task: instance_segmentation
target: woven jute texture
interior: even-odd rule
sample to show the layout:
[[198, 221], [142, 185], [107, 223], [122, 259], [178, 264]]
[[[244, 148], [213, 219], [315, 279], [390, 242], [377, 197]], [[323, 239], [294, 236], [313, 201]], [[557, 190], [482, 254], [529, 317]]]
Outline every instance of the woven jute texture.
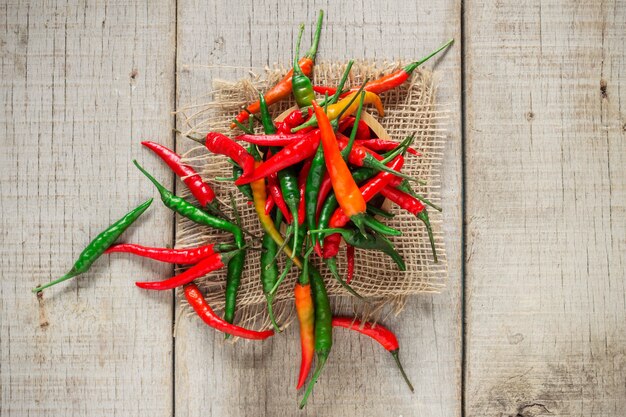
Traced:
[[[339, 309], [346, 304], [355, 305], [355, 314], [375, 320], [386, 314], [400, 311], [407, 295], [441, 291], [448, 275], [442, 229], [442, 214], [433, 209], [428, 209], [434, 233], [439, 262], [434, 264], [426, 231], [421, 221], [386, 202], [384, 206], [396, 215], [384, 223], [403, 231], [403, 235], [391, 239], [406, 262], [406, 271], [400, 271], [389, 257], [379, 252], [356, 250], [356, 267], [352, 286], [360, 294], [369, 299], [371, 303], [346, 303], [350, 295], [335, 281], [324, 266], [315, 261], [324, 277], [333, 307]], [[386, 114], [379, 121], [394, 141], [400, 141], [408, 135], [415, 134], [414, 146], [422, 155], [418, 157], [407, 154], [403, 171], [426, 182], [426, 186], [414, 184], [414, 189], [437, 205], [440, 201], [440, 168], [446, 135], [445, 126], [447, 111], [439, 109], [436, 103], [436, 90], [432, 72], [419, 70], [401, 87], [381, 95]], [[280, 79], [286, 70], [267, 70], [263, 77], [254, 77], [235, 83], [215, 80], [212, 93], [195, 103], [179, 110], [180, 127], [184, 134], [201, 137], [211, 130], [232, 136], [238, 133], [229, 129], [230, 122], [244, 104], [256, 100], [259, 91], [264, 91]], [[245, 202], [232, 183], [215, 181], [215, 177], [232, 177], [232, 167], [224, 156], [209, 154], [203, 147], [196, 147], [185, 154], [185, 161], [196, 168], [215, 190], [220, 200], [229, 206], [229, 192], [234, 194], [245, 229], [258, 236], [263, 234], [253, 207]], [[259, 251], [249, 251], [237, 299], [236, 323], [255, 328], [270, 328], [259, 276]], [[214, 242], [230, 241], [231, 237], [221, 232], [199, 225], [179, 216], [177, 221], [176, 246], [183, 248]], [[278, 322], [285, 326], [295, 317], [293, 306], [293, 287], [297, 277], [295, 266], [278, 291], [274, 304], [274, 309]], [[225, 269], [196, 280], [210, 304], [219, 314], [224, 307]], [[352, 86], [359, 86], [365, 78], [375, 79], [398, 68], [399, 64], [378, 64], [361, 61], [353, 66], [348, 83]], [[314, 79], [316, 84], [333, 86], [337, 84], [345, 68], [343, 64], [319, 63], [315, 67]], [[270, 107], [275, 117], [293, 105], [294, 101], [287, 101]], [[345, 276], [345, 252], [342, 248], [338, 257], [339, 272]], [[179, 291], [180, 305], [184, 312], [191, 311]], [[185, 187], [178, 187], [183, 190], [178, 194], [192, 199]], [[279, 262], [282, 270], [286, 259], [281, 255]], [[377, 116], [375, 110], [367, 108], [370, 113]]]

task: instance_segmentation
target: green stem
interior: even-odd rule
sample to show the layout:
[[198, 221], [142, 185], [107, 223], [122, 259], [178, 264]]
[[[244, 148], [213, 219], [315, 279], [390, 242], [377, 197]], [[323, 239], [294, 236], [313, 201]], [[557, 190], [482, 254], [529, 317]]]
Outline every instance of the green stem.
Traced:
[[411, 391], [412, 392], [414, 392], [414, 388], [412, 384], [408, 378], [399, 359], [399, 349], [395, 349], [397, 350], [390, 351], [390, 352], [394, 359], [404, 379]]
[[42, 285], [33, 289], [32, 291], [33, 293], [37, 293], [47, 288], [57, 284], [64, 281], [68, 280], [80, 274], [78, 274], [71, 271], [57, 279]]
[[343, 74], [339, 84], [335, 93], [331, 98], [330, 100], [330, 104], [332, 104], [336, 103], [342, 93], [343, 88], [347, 80], [349, 74], [354, 63], [355, 62], [351, 59], [348, 63], [346, 68]]
[[436, 264], [438, 261], [436, 250], [432, 228], [429, 220], [429, 216], [424, 208], [417, 216], [418, 218], [423, 221], [424, 224], [427, 229], [427, 231], [429, 238], [433, 255], [434, 261]]
[[300, 45], [304, 29], [304, 24], [299, 25], [299, 33], [297, 41], [295, 53], [294, 57], [293, 70], [293, 75], [297, 75], [304, 76], [304, 74], [301, 69], [298, 62], [299, 60]]
[[436, 50], [430, 54], [418, 61], [416, 61], [404, 67], [404, 71], [409, 74], [410, 74], [418, 67], [443, 50], [447, 48], [449, 46], [454, 42], [454, 39], [450, 39], [449, 41], [444, 44]]
[[363, 91], [360, 95], [360, 99], [359, 106], [357, 110], [354, 123], [349, 139], [348, 143], [342, 152], [343, 160], [347, 160], [350, 153], [353, 147], [356, 138], [356, 134], [358, 130], [358, 125], [360, 121], [363, 106], [365, 97], [365, 93]]
[[316, 30], [314, 35], [313, 42], [309, 50], [305, 56], [309, 58], [315, 62], [318, 47], [320, 38], [323, 20], [324, 15], [324, 11], [320, 10], [316, 26]]

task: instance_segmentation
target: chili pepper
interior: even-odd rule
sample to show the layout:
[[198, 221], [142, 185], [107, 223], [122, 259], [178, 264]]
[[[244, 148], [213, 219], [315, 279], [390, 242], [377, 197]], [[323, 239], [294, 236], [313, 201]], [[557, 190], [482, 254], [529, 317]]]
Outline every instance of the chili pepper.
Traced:
[[354, 145], [358, 128], [358, 124], [361, 120], [361, 116], [364, 100], [365, 93], [361, 92], [360, 95], [359, 106], [358, 104], [357, 112], [355, 117], [355, 121], [356, 125], [352, 129], [350, 136], [344, 148], [341, 152], [343, 157], [343, 159], [347, 161], [349, 156], [352, 152]]
[[395, 215], [394, 214], [375, 206], [368, 203], [367, 206], [367, 212], [375, 216], [379, 216], [384, 218], [391, 219], [395, 217]]
[[[154, 184], [158, 191], [165, 206], [185, 217], [197, 223], [225, 231], [233, 234], [237, 248], [241, 249], [245, 246], [245, 242], [241, 228], [223, 219], [215, 217], [196, 207], [182, 198], [175, 195], [166, 189], [153, 177], [135, 160], [133, 162], [142, 173]], [[237, 291], [239, 286], [245, 260], [245, 251], [241, 250], [228, 264], [227, 276], [226, 283], [226, 298], [224, 319], [230, 323], [234, 317]]]
[[283, 197], [282, 191], [279, 184], [277, 174], [275, 173], [267, 176], [268, 182], [268, 190], [278, 208], [282, 212], [286, 219], [287, 223], [291, 224], [293, 220], [292, 216], [289, 210]]
[[242, 168], [243, 172], [240, 178], [244, 178], [250, 175], [254, 169], [254, 165], [255, 159], [247, 150], [237, 143], [219, 132], [211, 132], [206, 135], [205, 146], [212, 153], [225, 155], [229, 157], [237, 163]]
[[[292, 80], [293, 70], [290, 70], [275, 86], [265, 93], [264, 97], [268, 105], [271, 105], [289, 97], [292, 91]], [[309, 76], [312, 74], [321, 32], [323, 16], [323, 10], [320, 10], [312, 46], [304, 57], [298, 61], [298, 65], [304, 74]], [[250, 114], [258, 113], [260, 109], [260, 102], [257, 101], [247, 106], [244, 110], [243, 109], [235, 119], [239, 122], [243, 122], [247, 120]], [[232, 123], [231, 128], [236, 127], [236, 123]]]
[[294, 229], [294, 239], [292, 247], [293, 252], [292, 254], [292, 258], [298, 254], [297, 247], [298, 249], [298, 240], [301, 221], [299, 217], [299, 210], [300, 190], [298, 186], [298, 180], [292, 168], [286, 168], [278, 172], [278, 177], [285, 202], [289, 208], [293, 219], [292, 225]]
[[342, 157], [335, 135], [328, 118], [321, 107], [320, 108], [314, 100], [313, 105], [316, 117], [319, 121], [321, 140], [327, 169], [339, 204], [347, 215], [362, 231], [364, 226], [363, 221], [366, 208], [366, 204], [361, 192], [356, 184], [348, 167]]
[[275, 202], [271, 194], [267, 193], [267, 198], [265, 206], [265, 214], [268, 215], [270, 214], [273, 209], [275, 205]]
[[72, 267], [66, 274], [59, 278], [37, 287], [32, 290], [36, 294], [44, 289], [74, 277], [88, 271], [91, 266], [117, 239], [129, 226], [137, 220], [140, 216], [151, 204], [154, 199], [149, 199], [123, 216], [123, 217], [112, 224], [99, 234], [85, 247]]
[[263, 146], [287, 146], [299, 140], [308, 138], [314, 134], [310, 131], [305, 133], [300, 132], [295, 134], [289, 133], [280, 133], [263, 135], [245, 134], [238, 136], [234, 139]]
[[[260, 257], [260, 276], [263, 290], [266, 300], [269, 318], [276, 331], [280, 333], [280, 329], [276, 321], [273, 311], [273, 297], [270, 293], [275, 284], [279, 274], [278, 266], [274, 260], [278, 248], [276, 244], [269, 233], [265, 233], [262, 240], [262, 251]], [[276, 229], [279, 229], [282, 222], [282, 214], [278, 211], [276, 215], [275, 225]]]
[[[292, 257], [292, 249], [284, 245], [284, 239], [280, 233], [276, 228], [270, 216], [265, 213], [265, 205], [267, 197], [265, 183], [265, 182], [262, 178], [251, 183], [251, 187], [253, 192], [253, 196], [254, 206], [261, 225], [265, 232], [269, 234], [278, 246], [283, 246], [283, 250], [291, 260]], [[302, 263], [298, 257], [294, 257], [293, 261], [297, 266], [302, 267]]]
[[333, 317], [332, 324], [335, 327], [341, 327], [356, 331], [372, 338], [382, 345], [385, 349], [391, 353], [405, 381], [412, 392], [414, 392], [414, 389], [403, 368], [399, 359], [399, 344], [397, 338], [390, 330], [379, 324], [373, 325], [367, 322], [363, 323], [355, 318], [341, 317]]
[[255, 340], [262, 340], [266, 339], [274, 334], [273, 330], [259, 331], [250, 330], [229, 323], [217, 316], [208, 304], [199, 289], [194, 283], [186, 285], [184, 289], [186, 299], [195, 311], [206, 324], [221, 332], [237, 337]]
[[296, 311], [299, 323], [301, 347], [301, 365], [296, 389], [298, 390], [303, 386], [307, 376], [310, 371], [314, 355], [315, 347], [315, 314], [312, 296], [311, 295], [311, 288], [309, 276], [309, 260], [310, 250], [304, 255], [304, 264], [294, 289], [294, 294]]
[[299, 223], [301, 226], [304, 222], [306, 214], [305, 203], [305, 198], [306, 186], [308, 177], [312, 164], [312, 160], [308, 159], [303, 164], [298, 175], [299, 200], [298, 215]]
[[315, 318], [315, 342], [316, 366], [311, 379], [307, 387], [300, 405], [300, 409], [304, 407], [313, 388], [323, 369], [332, 347], [332, 315], [329, 301], [322, 277], [314, 267], [310, 267], [310, 281], [314, 304]]
[[313, 134], [290, 144], [282, 149], [260, 165], [256, 167], [252, 175], [246, 178], [242, 177], [234, 183], [238, 185], [248, 183], [266, 177], [271, 174], [277, 172], [304, 160], [314, 155], [320, 142], [320, 135], [319, 131], [314, 131]]
[[335, 94], [338, 89], [334, 87], [315, 85], [314, 84], [313, 89], [314, 91], [320, 94], [326, 94], [331, 95]]
[[211, 187], [203, 181], [199, 174], [194, 169], [188, 165], [181, 163], [181, 156], [164, 146], [154, 142], [148, 141], [142, 141], [142, 145], [153, 151], [159, 157], [173, 170], [175, 174], [181, 178], [193, 195], [203, 207], [211, 204], [215, 202], [215, 194]]
[[[252, 192], [249, 184], [244, 184], [242, 185], [237, 185], [237, 187], [242, 194], [248, 199], [248, 202], [252, 201]], [[232, 169], [233, 173], [233, 178], [235, 178], [235, 182], [238, 178], [240, 178], [243, 173], [243, 171], [239, 166], [235, 164]]]
[[[371, 134], [369, 126], [363, 120], [359, 120], [358, 124], [356, 122], [357, 128], [356, 135], [355, 135], [357, 142], [364, 140], [370, 140]], [[350, 118], [345, 118], [339, 126], [338, 131], [342, 132], [348, 128], [352, 128], [355, 123], [355, 117], [348, 117]], [[388, 140], [382, 140], [388, 142]]]
[[[377, 139], [357, 140], [354, 142], [358, 145], [366, 148], [373, 151], [391, 151], [397, 148], [400, 144], [400, 143], [384, 139], [380, 139], [376, 138]], [[419, 152], [409, 146], [406, 150], [410, 153], [416, 156], [422, 156]], [[357, 136], [358, 139], [358, 133]]]
[[[317, 209], [322, 206], [317, 196], [321, 196], [321, 189], [323, 178], [328, 178], [326, 189], [323, 198], [325, 197], [332, 187], [329, 177], [325, 176], [326, 171], [324, 155], [322, 146], [318, 145], [318, 148], [313, 158], [304, 189], [305, 193], [304, 197], [305, 203], [305, 212], [307, 227], [311, 230], [316, 228]], [[313, 245], [317, 247], [317, 236], [313, 235], [312, 240]]]
[[[287, 134], [291, 134], [291, 129], [301, 124], [312, 115], [312, 110], [310, 107], [306, 109], [296, 109], [291, 112], [288, 116], [284, 118], [282, 122], [277, 122], [276, 124], [277, 130], [281, 133]], [[306, 133], [306, 131], [302, 131], [301, 133]]]
[[161, 281], [149, 282], [135, 282], [136, 286], [144, 289], [153, 290], [169, 290], [186, 284], [209, 273], [224, 267], [240, 250], [224, 253], [216, 253], [201, 260], [195, 265], [183, 272], [170, 278]]
[[[355, 112], [358, 107], [358, 103], [354, 100], [358, 92], [352, 93], [337, 103], [328, 106], [327, 111], [327, 119], [335, 121], [339, 121]], [[384, 115], [384, 110], [380, 96], [370, 92], [365, 92], [364, 103], [374, 105], [377, 111], [382, 118]], [[317, 126], [319, 116], [315, 115], [306, 122], [297, 127], [292, 129], [291, 132], [295, 133], [305, 128]]]
[[[375, 80], [373, 80], [366, 84], [365, 90], [371, 92], [378, 94], [388, 91], [397, 87], [404, 83], [410, 76], [415, 69], [446, 48], [452, 44], [454, 40], [451, 39], [432, 53], [418, 61], [416, 61], [392, 73]], [[313, 89], [318, 92], [322, 90], [331, 94], [335, 91], [332, 87], [316, 86]]]
[[402, 272], [406, 270], [406, 266], [401, 256], [395, 249], [391, 241], [381, 234], [375, 232], [367, 233], [364, 237], [358, 230], [352, 229], [329, 228], [327, 229], [319, 229], [311, 231], [312, 234], [326, 234], [331, 233], [336, 234], [340, 234], [344, 239], [348, 245], [368, 250], [380, 251], [390, 256]]
[[394, 188], [387, 186], [381, 190], [381, 194], [407, 211], [414, 215], [423, 222], [427, 230], [433, 254], [434, 262], [438, 262], [432, 229], [427, 212], [424, 205], [417, 199], [412, 196]]
[[355, 247], [347, 243], [346, 248], [347, 270], [346, 280], [345, 280], [348, 285], [351, 281], [354, 275], [355, 265]]
[[299, 34], [296, 46], [296, 51], [294, 57], [294, 62], [292, 80], [292, 91], [296, 102], [299, 107], [303, 107], [310, 106], [312, 101], [315, 99], [315, 94], [310, 79], [302, 71], [298, 63], [298, 60], [302, 35], [304, 28], [303, 23], [300, 27]]
[[422, 195], [419, 194], [414, 191], [408, 181], [397, 178], [392, 181], [389, 185], [414, 197], [421, 201], [423, 203], [431, 207], [440, 212], [443, 210], [440, 206], [436, 205]]
[[135, 244], [118, 244], [112, 246], [103, 253], [107, 254], [114, 253], [130, 253], [139, 256], [144, 257], [163, 262], [182, 265], [189, 264], [194, 264], [203, 259], [215, 253], [227, 252], [235, 249], [235, 246], [230, 244], [211, 244], [200, 246], [195, 248], [181, 249], [159, 248], [142, 246]]

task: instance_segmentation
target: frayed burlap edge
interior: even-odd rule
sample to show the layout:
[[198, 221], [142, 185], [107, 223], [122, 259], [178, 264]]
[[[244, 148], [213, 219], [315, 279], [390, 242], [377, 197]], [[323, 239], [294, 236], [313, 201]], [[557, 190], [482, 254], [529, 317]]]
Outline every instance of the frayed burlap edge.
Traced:
[[[354, 302], [353, 297], [345, 292], [323, 266], [319, 266], [323, 274], [334, 311], [350, 312], [363, 318], [376, 321], [401, 311], [408, 295], [439, 292], [444, 286], [447, 278], [447, 264], [443, 239], [442, 214], [433, 209], [429, 209], [439, 261], [434, 264], [427, 235], [422, 223], [413, 216], [386, 202], [386, 207], [397, 216], [384, 222], [403, 231], [403, 235], [392, 240], [406, 261], [407, 271], [400, 271], [389, 257], [378, 252], [357, 250], [355, 275], [352, 285], [356, 291], [369, 299], [370, 303]], [[433, 73], [420, 69], [403, 86], [381, 95], [386, 113], [379, 121], [394, 140], [398, 141], [415, 132], [414, 147], [422, 153], [421, 157], [407, 156], [403, 171], [426, 181], [426, 185], [415, 187], [416, 191], [424, 195], [436, 204], [440, 203], [440, 169], [446, 137], [445, 124], [448, 118], [448, 111], [436, 105], [436, 89]], [[286, 70], [282, 68], [266, 70], [265, 77], [256, 76], [233, 83], [219, 80], [214, 82], [214, 90], [178, 112], [184, 134], [202, 137], [209, 131], [217, 131], [232, 136], [241, 132], [228, 128], [232, 119], [243, 105], [256, 99], [259, 91], [264, 91], [279, 80]], [[185, 153], [185, 161], [196, 168], [215, 190], [219, 199], [229, 206], [229, 193], [235, 194], [244, 227], [259, 237], [262, 233], [256, 214], [231, 183], [217, 182], [214, 178], [232, 176], [231, 167], [223, 156], [210, 155], [204, 148], [198, 146]], [[248, 253], [237, 301], [236, 323], [252, 328], [265, 329], [270, 327], [259, 277], [259, 252]], [[214, 242], [231, 241], [230, 235], [196, 224], [179, 216], [177, 220], [176, 246], [183, 248]], [[278, 322], [286, 326], [295, 318], [292, 291], [297, 275], [294, 267], [276, 295], [274, 309]], [[196, 280], [211, 306], [219, 312], [224, 308], [225, 269]], [[357, 62], [352, 68], [348, 85], [357, 86], [366, 78], [375, 79], [398, 68], [400, 64], [378, 64], [371, 62]], [[345, 68], [345, 64], [318, 63], [315, 68], [314, 81], [321, 85], [336, 85]], [[272, 107], [272, 113], [276, 116], [293, 105], [293, 101], [286, 101]], [[180, 314], [192, 313], [181, 291], [178, 292]], [[345, 275], [345, 253], [342, 249], [338, 257], [340, 272]], [[183, 186], [182, 196], [193, 198]], [[281, 271], [284, 264], [284, 257], [280, 258]]]

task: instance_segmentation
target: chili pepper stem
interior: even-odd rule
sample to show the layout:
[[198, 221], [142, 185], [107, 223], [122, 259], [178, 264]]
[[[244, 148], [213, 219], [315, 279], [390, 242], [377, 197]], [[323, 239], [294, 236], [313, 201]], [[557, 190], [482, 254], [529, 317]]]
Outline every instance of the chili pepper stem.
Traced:
[[454, 42], [454, 39], [451, 39], [441, 46], [436, 50], [425, 57], [404, 67], [404, 71], [410, 74], [411, 73], [418, 67], [440, 52], [445, 49], [449, 46]]
[[424, 210], [417, 214], [417, 216], [424, 224], [427, 230], [433, 254], [434, 262], [438, 264], [438, 257], [437, 259], [436, 249], [434, 241], [434, 237], [428, 214], [427, 214], [426, 210]]
[[72, 278], [78, 275], [79, 274], [71, 271], [66, 274], [55, 280], [49, 282], [45, 284], [39, 286], [33, 289], [32, 292], [35, 293], [41, 292], [42, 290], [62, 282]]
[[402, 232], [398, 230], [388, 226], [380, 222], [374, 218], [368, 215], [364, 215], [364, 220], [365, 224], [371, 229], [381, 234], [392, 236], [398, 236], [402, 235]]
[[275, 296], [267, 294], [269, 295], [266, 295], [266, 304], [267, 302], [268, 315], [271, 323], [277, 333], [279, 333], [282, 331], [278, 324], [277, 324], [273, 309], [273, 305], [274, 297]]
[[354, 124], [347, 144], [342, 153], [344, 160], [347, 160], [353, 147], [358, 129], [358, 125], [360, 120], [364, 102], [365, 94], [363, 91], [360, 95], [360, 99], [359, 104], [355, 118]]
[[369, 304], [369, 301], [359, 294], [348, 284], [340, 277], [337, 269], [336, 262], [336, 258], [327, 258], [329, 259], [324, 259], [324, 261], [331, 272], [334, 278], [339, 282], [342, 287], [352, 295], [361, 300]]
[[292, 258], [288, 258], [287, 262], [283, 271], [277, 280], [273, 288], [270, 290], [269, 295], [274, 298], [276, 292], [281, 284], [283, 282], [291, 268], [293, 264]]
[[303, 397], [298, 408], [303, 409], [306, 405], [307, 401], [312, 391], [314, 386], [318, 379], [323, 369], [328, 356], [327, 354], [323, 355], [317, 354], [317, 361], [315, 369], [311, 379], [307, 387]]
[[390, 351], [390, 352], [394, 359], [401, 373], [411, 392], [414, 392], [414, 388], [407, 375], [400, 361], [399, 356], [399, 349], [395, 349], [397, 350]]
[[324, 11], [320, 9], [319, 13], [314, 36], [312, 44], [309, 50], [305, 56], [309, 58], [315, 62], [318, 47], [320, 38], [323, 20], [324, 15]]

